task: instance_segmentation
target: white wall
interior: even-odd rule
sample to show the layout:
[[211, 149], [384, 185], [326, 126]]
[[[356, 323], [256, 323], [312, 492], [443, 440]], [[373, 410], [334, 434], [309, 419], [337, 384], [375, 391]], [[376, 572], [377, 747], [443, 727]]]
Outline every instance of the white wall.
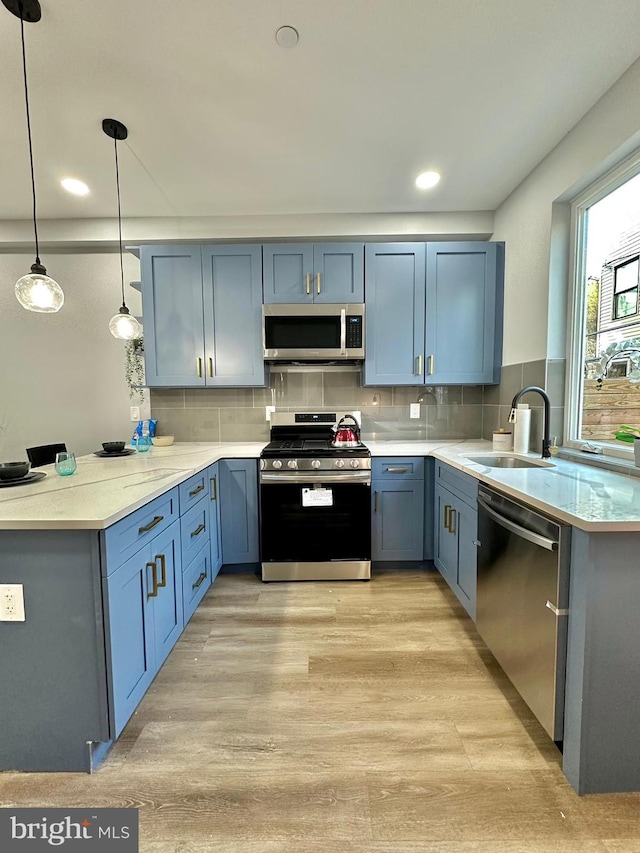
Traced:
[[[33, 262], [33, 254], [0, 254], [0, 461], [25, 459], [25, 447], [46, 443], [63, 442], [79, 455], [99, 449], [102, 441], [130, 439], [133, 430], [129, 418], [129, 398], [125, 378], [124, 342], [116, 341], [108, 331], [108, 322], [120, 305], [120, 270], [117, 253], [59, 254], [42, 252], [42, 258], [49, 273], [64, 288], [65, 304], [59, 313], [50, 315], [28, 312], [21, 307], [14, 296], [15, 280], [27, 272]], [[125, 256], [125, 281], [139, 279], [139, 263], [133, 256]], [[140, 314], [139, 294], [127, 286], [126, 299], [133, 314]]]
[[[552, 219], [553, 202], [568, 200], [640, 145], [640, 59], [614, 85], [496, 211], [493, 239], [506, 242], [504, 365], [558, 356], [558, 312], [564, 312], [565, 288], [557, 288], [557, 270], [550, 271], [552, 244], [559, 232], [566, 231], [566, 213], [557, 206]], [[554, 248], [554, 257], [562, 257], [563, 253]], [[566, 255], [561, 262], [566, 265]]]

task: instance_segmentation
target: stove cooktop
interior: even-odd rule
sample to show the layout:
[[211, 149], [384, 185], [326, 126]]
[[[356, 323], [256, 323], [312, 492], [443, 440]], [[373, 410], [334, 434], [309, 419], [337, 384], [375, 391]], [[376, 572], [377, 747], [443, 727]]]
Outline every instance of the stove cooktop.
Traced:
[[371, 451], [362, 443], [355, 447], [336, 447], [332, 446], [330, 439], [301, 439], [272, 440], [263, 450], [260, 456], [267, 458], [279, 456], [286, 457], [294, 457], [327, 455], [334, 456], [338, 455], [359, 456], [369, 456]]

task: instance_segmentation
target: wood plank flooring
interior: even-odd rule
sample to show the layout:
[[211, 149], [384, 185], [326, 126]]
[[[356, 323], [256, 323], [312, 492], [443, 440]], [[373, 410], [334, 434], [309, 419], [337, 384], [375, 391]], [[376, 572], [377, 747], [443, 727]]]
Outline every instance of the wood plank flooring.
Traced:
[[131, 806], [140, 808], [141, 850], [156, 853], [446, 853], [640, 853], [640, 794], [576, 796], [561, 772], [561, 756], [511, 686], [440, 577], [429, 572], [377, 573], [371, 582], [263, 584], [253, 575], [222, 575], [214, 584], [102, 768], [95, 775], [0, 773], [0, 806]]

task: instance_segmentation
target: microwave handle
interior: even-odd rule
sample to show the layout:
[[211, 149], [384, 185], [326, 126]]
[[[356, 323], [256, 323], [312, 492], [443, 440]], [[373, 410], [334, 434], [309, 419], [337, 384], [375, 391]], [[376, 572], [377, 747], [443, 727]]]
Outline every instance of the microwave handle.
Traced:
[[346, 309], [341, 309], [340, 316], [340, 341], [341, 355], [346, 355]]

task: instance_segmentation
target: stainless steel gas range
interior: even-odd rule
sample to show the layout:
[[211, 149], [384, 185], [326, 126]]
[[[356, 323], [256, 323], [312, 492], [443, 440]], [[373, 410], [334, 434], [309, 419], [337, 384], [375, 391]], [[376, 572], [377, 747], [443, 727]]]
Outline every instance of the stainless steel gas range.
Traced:
[[272, 413], [270, 442], [261, 454], [260, 467], [262, 581], [307, 580], [370, 579], [371, 565], [371, 459], [369, 450], [361, 443], [353, 447], [336, 447], [332, 446], [333, 428], [346, 412], [318, 413], [277, 413]]

